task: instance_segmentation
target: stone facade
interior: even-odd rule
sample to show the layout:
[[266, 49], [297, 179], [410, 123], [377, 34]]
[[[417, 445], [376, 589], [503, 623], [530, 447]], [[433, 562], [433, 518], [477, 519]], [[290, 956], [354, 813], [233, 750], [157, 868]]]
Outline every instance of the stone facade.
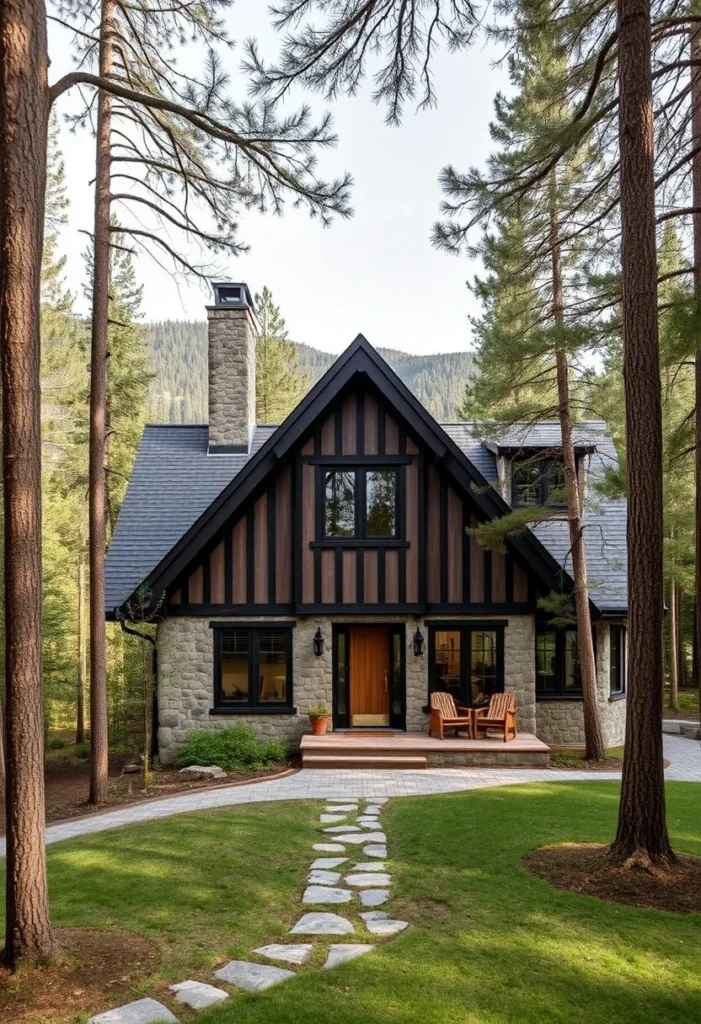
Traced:
[[256, 343], [257, 331], [252, 312], [247, 306], [226, 308], [208, 307], [209, 357], [209, 445], [235, 446], [248, 452], [252, 433], [256, 422]]
[[[597, 623], [595, 630], [595, 642], [597, 673], [597, 699], [601, 721], [604, 743], [608, 747], [621, 745], [624, 741], [626, 700], [618, 698], [610, 699], [610, 625]], [[582, 745], [584, 741], [583, 705], [581, 701], [560, 700], [556, 701], [537, 701], [537, 736], [549, 745]]]
[[[165, 619], [158, 627], [158, 646], [159, 754], [163, 764], [173, 763], [177, 750], [186, 740], [188, 730], [194, 728], [221, 729], [242, 720], [251, 722], [262, 735], [286, 738], [294, 747], [309, 728], [307, 714], [310, 704], [322, 701], [332, 705], [332, 623], [368, 622], [368, 616], [312, 616], [297, 619], [292, 642], [293, 701], [297, 713], [262, 715], [209, 715], [213, 704], [213, 632], [209, 625], [210, 618], [177, 616]], [[506, 622], [504, 648], [505, 670], [505, 688], [517, 694], [519, 731], [534, 732], [536, 718], [534, 645], [535, 627], [533, 616], [494, 617], [495, 621]], [[418, 625], [427, 639], [430, 620], [387, 615], [381, 622], [406, 624], [406, 726], [408, 731], [424, 731], [427, 727], [428, 675], [428, 655], [417, 657], [413, 651], [412, 637]], [[319, 627], [327, 640], [321, 657], [314, 656], [312, 640]], [[469, 622], [470, 616], [441, 616], [441, 621]], [[261, 623], [273, 623], [280, 618], [260, 618]]]

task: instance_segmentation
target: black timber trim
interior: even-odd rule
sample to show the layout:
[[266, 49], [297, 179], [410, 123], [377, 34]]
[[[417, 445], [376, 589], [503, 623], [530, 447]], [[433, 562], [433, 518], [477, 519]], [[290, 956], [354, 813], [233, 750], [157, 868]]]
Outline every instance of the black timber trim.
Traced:
[[211, 598], [211, 549], [206, 552], [202, 562], [203, 584], [203, 603], [211, 603]]
[[469, 503], [463, 499], [462, 508], [462, 568], [463, 602], [470, 603], [471, 569], [471, 538], [467, 531], [470, 525], [470, 518]]
[[490, 549], [485, 548], [483, 552], [483, 563], [484, 561], [483, 578], [484, 601], [487, 605], [492, 603], [492, 553]]
[[448, 486], [444, 475], [440, 473], [439, 482], [439, 591], [441, 603], [448, 603]]
[[310, 548], [345, 548], [386, 549], [409, 548], [409, 542], [403, 539], [387, 537], [336, 537], [327, 537], [309, 542]]
[[[411, 615], [422, 615], [425, 611], [425, 607], [416, 603], [410, 604], [403, 604], [395, 603], [380, 605], [379, 603], [373, 604], [367, 604], [361, 602], [342, 604], [325, 603], [299, 605], [296, 609], [298, 615], [306, 615], [319, 613], [345, 615], [362, 615], [366, 616], [406, 614]], [[355, 622], [351, 625], [359, 624]]]
[[[421, 444], [470, 496], [483, 519], [491, 520], [512, 511], [507, 504], [361, 334], [355, 340], [315, 385], [276, 431], [268, 439], [143, 581], [156, 603], [199, 553], [263, 484], [268, 474], [289, 456], [341, 393], [357, 378], [366, 386], [380, 393], [384, 404], [390, 406], [400, 425], [400, 455], [406, 452], [402, 450], [403, 420], [414, 436], [421, 438]], [[573, 580], [530, 530], [509, 542], [547, 589], [573, 590]], [[364, 427], [364, 411], [359, 403], [357, 415]]]
[[411, 463], [413, 456], [405, 455], [347, 455], [339, 454], [337, 455], [303, 455], [301, 461], [317, 465], [332, 467], [336, 466], [367, 467], [389, 467], [405, 465]]
[[230, 526], [226, 531], [224, 541], [225, 546], [224, 551], [224, 568], [225, 576], [224, 587], [225, 603], [229, 605], [233, 604], [233, 527]]
[[169, 616], [179, 616], [202, 617], [218, 615], [246, 615], [259, 614], [263, 616], [268, 615], [285, 615], [294, 614], [296, 608], [292, 603], [276, 604], [235, 604], [231, 603], [221, 604], [211, 604], [176, 605], [169, 607], [168, 612]]

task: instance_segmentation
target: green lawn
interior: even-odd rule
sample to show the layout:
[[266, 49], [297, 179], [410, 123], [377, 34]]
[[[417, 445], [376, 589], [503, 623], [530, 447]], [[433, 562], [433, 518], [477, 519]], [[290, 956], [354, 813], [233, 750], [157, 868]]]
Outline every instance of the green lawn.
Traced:
[[[384, 809], [396, 891], [391, 910], [410, 921], [410, 929], [369, 955], [330, 972], [305, 968], [296, 979], [258, 995], [242, 995], [196, 1018], [202, 1024], [432, 1024], [520, 1022], [526, 1024], [672, 1024], [701, 1019], [701, 915], [675, 915], [614, 905], [553, 889], [521, 869], [522, 854], [538, 845], [567, 840], [607, 841], [612, 834], [617, 806], [617, 783], [595, 782], [541, 784], [392, 802]], [[58, 925], [129, 928], [153, 938], [163, 950], [163, 966], [141, 994], [158, 994], [159, 983], [195, 976], [207, 979], [211, 962], [230, 956], [245, 957], [255, 945], [283, 939], [296, 916], [306, 868], [312, 856], [311, 835], [319, 805], [294, 803], [265, 805], [183, 816], [49, 848], [53, 920]], [[676, 849], [701, 855], [701, 786], [673, 782], [668, 786], [670, 827]]]

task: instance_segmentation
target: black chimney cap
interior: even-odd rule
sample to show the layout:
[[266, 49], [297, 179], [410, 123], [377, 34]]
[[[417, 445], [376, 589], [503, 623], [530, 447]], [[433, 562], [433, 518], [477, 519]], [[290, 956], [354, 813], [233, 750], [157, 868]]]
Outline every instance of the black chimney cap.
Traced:
[[254, 304], [247, 284], [242, 282], [235, 283], [229, 282], [213, 282], [213, 286], [215, 303], [215, 308], [248, 307], [253, 310]]

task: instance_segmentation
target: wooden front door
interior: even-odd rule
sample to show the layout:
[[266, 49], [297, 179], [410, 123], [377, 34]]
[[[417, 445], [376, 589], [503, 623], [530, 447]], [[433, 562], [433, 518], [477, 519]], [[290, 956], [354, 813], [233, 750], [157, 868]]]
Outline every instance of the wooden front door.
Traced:
[[389, 683], [390, 659], [389, 630], [385, 627], [352, 627], [350, 631], [350, 663], [349, 667], [350, 697], [350, 726], [388, 726], [390, 702]]

